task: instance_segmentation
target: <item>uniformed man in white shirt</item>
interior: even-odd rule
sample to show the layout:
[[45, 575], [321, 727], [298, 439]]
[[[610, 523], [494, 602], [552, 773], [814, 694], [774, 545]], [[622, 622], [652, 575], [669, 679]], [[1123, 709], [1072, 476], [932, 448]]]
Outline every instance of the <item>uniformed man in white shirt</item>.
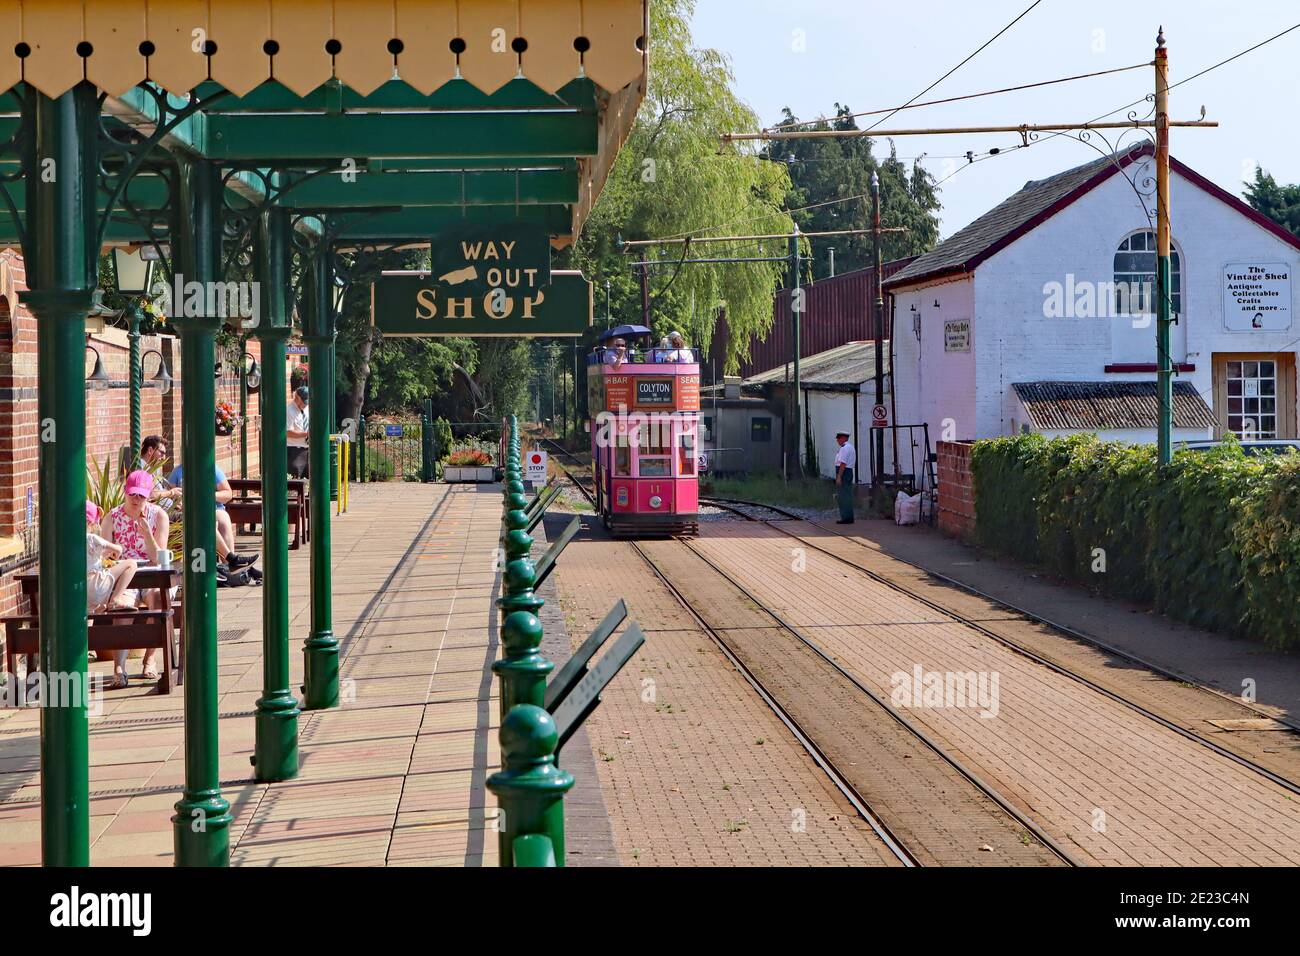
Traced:
[[840, 513], [839, 524], [854, 523], [853, 487], [854, 481], [854, 470], [856, 466], [856, 450], [849, 440], [849, 433], [841, 431], [836, 434], [836, 441], [840, 447], [835, 458], [835, 470], [836, 494]]
[[295, 390], [292, 400], [287, 408], [286, 437], [288, 449], [288, 468], [291, 476], [295, 478], [304, 478], [308, 476], [309, 440], [309, 391], [305, 385]]

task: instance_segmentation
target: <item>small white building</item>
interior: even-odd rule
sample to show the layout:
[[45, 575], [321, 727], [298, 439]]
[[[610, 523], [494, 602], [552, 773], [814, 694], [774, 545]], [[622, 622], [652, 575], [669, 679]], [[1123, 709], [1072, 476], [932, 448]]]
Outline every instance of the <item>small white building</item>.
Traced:
[[[928, 422], [931, 440], [983, 438], [1032, 430], [1054, 435], [1087, 430], [1136, 443], [1156, 440], [1154, 281], [1154, 166], [1150, 144], [1033, 182], [897, 273], [885, 284], [891, 300], [899, 422]], [[1230, 432], [1257, 438], [1297, 438], [1296, 353], [1300, 335], [1293, 321], [1293, 276], [1300, 264], [1300, 240], [1180, 162], [1171, 158], [1171, 185], [1175, 388], [1175, 440], [1214, 437]]]
[[[892, 475], [897, 447], [898, 470], [905, 483], [928, 486], [929, 466], [924, 429], [907, 427], [876, 429], [872, 426], [875, 403], [875, 345], [873, 341], [854, 341], [802, 358], [799, 379], [804, 413], [802, 433], [811, 442], [821, 476], [834, 477], [838, 431], [847, 431], [859, 457], [854, 483], [870, 483], [875, 453], [876, 432], [880, 430], [885, 474]], [[790, 407], [790, 368], [787, 364], [747, 377], [743, 384], [747, 392], [764, 394], [776, 407]], [[889, 341], [882, 342], [883, 387], [886, 409], [890, 408]], [[929, 447], [933, 447], [935, 436], [929, 435]]]

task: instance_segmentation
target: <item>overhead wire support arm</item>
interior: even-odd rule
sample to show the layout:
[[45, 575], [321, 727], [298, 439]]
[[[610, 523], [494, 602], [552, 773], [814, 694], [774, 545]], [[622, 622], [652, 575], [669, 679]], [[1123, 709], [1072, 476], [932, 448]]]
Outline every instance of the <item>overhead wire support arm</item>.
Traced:
[[[1025, 139], [1031, 134], [1043, 132], [1064, 132], [1082, 130], [1155, 128], [1155, 120], [1132, 120], [1101, 123], [1093, 122], [954, 127], [918, 128], [887, 130], [820, 130], [744, 133], [724, 133], [721, 137], [723, 145], [741, 141], [771, 141], [826, 138], [892, 137], [930, 135], [999, 133], [1018, 133]], [[1169, 121], [1168, 127], [1218, 128], [1218, 121], [1199, 120]]]

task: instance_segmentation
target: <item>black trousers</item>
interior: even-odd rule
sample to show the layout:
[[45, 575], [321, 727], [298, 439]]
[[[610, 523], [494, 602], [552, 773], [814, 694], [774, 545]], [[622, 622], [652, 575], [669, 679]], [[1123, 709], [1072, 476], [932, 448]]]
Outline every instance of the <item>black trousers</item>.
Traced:
[[841, 479], [836, 491], [837, 500], [840, 514], [840, 519], [844, 521], [850, 521], [854, 519], [854, 488], [853, 484], [854, 478], [854, 469], [845, 466], [841, 474]]
[[288, 446], [288, 470], [290, 475], [295, 478], [308, 478], [309, 464], [309, 448], [305, 446]]

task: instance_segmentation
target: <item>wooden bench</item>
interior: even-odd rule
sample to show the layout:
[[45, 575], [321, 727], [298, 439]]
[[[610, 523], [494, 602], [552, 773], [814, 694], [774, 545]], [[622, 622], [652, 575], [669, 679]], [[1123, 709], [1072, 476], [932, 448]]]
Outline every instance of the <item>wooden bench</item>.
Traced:
[[[170, 598], [170, 587], [179, 580], [180, 569], [143, 568], [138, 570], [131, 583], [132, 588], [160, 590], [163, 608], [159, 610], [114, 611], [87, 616], [87, 635], [88, 651], [107, 651], [162, 648], [163, 664], [158, 685], [161, 694], [169, 694], [173, 685], [183, 682], [184, 658], [184, 635], [182, 606]], [[39, 652], [39, 615], [13, 615], [0, 619], [6, 633], [6, 665], [9, 673], [16, 674], [16, 659], [19, 654], [28, 655], [28, 672], [32, 672], [34, 660]], [[34, 571], [14, 574], [33, 609], [39, 609], [39, 576]], [[179, 663], [173, 653], [173, 630], [179, 632]]]
[[[88, 615], [88, 650], [110, 652], [120, 650], [161, 648], [163, 661], [158, 686], [160, 694], [169, 694], [174, 682], [174, 670], [172, 640], [173, 611], [137, 610]], [[1, 618], [6, 634], [6, 665], [9, 673], [16, 674], [16, 657], [21, 654], [28, 656], [28, 673], [32, 672], [33, 659], [39, 654], [39, 618], [34, 615]]]
[[[236, 496], [225, 506], [234, 525], [253, 527], [262, 525], [262, 479], [227, 479]], [[288, 522], [294, 533], [289, 549], [297, 549], [302, 541], [309, 541], [309, 510], [307, 506], [307, 482], [302, 479], [286, 479], [288, 488]]]

